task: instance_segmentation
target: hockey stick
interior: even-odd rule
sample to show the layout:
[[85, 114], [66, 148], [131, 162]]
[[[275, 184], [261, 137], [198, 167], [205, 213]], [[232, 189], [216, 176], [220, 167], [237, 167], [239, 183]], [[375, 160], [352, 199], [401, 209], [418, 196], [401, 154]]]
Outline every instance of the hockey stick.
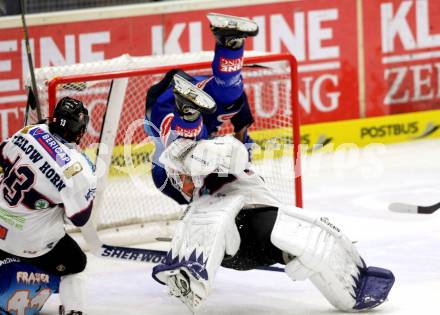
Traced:
[[81, 228], [81, 232], [85, 241], [90, 248], [91, 253], [97, 257], [110, 258], [120, 260], [136, 261], [141, 262], [154, 263], [158, 263], [162, 261], [165, 257], [167, 253], [166, 251], [155, 250], [136, 248], [124, 247], [120, 246], [116, 246], [105, 244], [101, 241], [93, 224], [90, 219], [89, 222]]
[[[37, 116], [38, 121], [41, 121], [42, 117], [39, 100], [34, 70], [33, 60], [29, 41], [28, 32], [27, 26], [25, 18], [25, 8], [23, 0], [19, 0], [20, 4], [21, 12], [21, 17], [26, 49], [26, 51], [31, 79], [31, 85], [32, 85], [30, 93], [34, 94], [33, 95], [33, 100], [35, 101], [35, 105]], [[25, 126], [27, 123], [29, 108], [31, 105], [30, 98], [28, 95], [28, 101], [26, 106], [25, 121]]]
[[420, 206], [411, 204], [401, 203], [391, 203], [388, 207], [390, 211], [402, 213], [408, 213], [427, 214], [431, 214], [440, 209], [440, 202], [429, 206]]
[[[98, 257], [137, 262], [152, 263], [164, 263], [167, 253], [166, 251], [147, 249], [108, 245], [109, 244], [103, 244], [90, 220], [81, 230], [83, 236], [86, 242], [90, 247], [92, 254]], [[256, 268], [256, 269], [269, 271], [284, 272], [284, 268], [270, 266], [266, 267]]]

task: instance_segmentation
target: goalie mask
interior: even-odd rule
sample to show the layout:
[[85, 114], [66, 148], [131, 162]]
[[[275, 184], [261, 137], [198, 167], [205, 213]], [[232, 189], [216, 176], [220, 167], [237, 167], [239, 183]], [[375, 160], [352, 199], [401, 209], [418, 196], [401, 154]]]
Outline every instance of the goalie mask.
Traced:
[[196, 141], [185, 139], [178, 139], [171, 144], [161, 155], [159, 161], [163, 164], [172, 185], [180, 191], [185, 193], [199, 189], [203, 186], [205, 177], [211, 174], [215, 173], [222, 177], [230, 174], [239, 177], [245, 174], [244, 171], [249, 168], [248, 153], [244, 144], [232, 136], [224, 136], [211, 139]]
[[89, 120], [88, 110], [84, 107], [83, 103], [79, 100], [68, 97], [63, 97], [57, 104], [49, 123], [49, 128], [50, 132], [58, 135], [68, 142], [78, 144], [86, 131]]

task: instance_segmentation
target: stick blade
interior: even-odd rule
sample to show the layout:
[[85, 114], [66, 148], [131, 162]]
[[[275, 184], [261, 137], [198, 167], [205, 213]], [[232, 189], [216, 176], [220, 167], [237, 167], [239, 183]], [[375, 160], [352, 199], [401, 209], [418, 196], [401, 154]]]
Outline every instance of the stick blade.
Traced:
[[404, 213], [418, 213], [418, 206], [404, 203], [400, 203], [396, 202], [397, 203], [391, 203], [388, 208], [389, 208], [389, 210], [393, 212]]

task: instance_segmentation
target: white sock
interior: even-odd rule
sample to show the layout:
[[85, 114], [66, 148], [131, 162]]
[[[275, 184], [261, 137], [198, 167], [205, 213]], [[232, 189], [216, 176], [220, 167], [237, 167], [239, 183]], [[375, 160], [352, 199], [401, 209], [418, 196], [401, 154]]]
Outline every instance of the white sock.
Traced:
[[76, 311], [80, 311], [84, 312], [84, 288], [83, 281], [84, 283], [83, 273], [75, 274], [61, 277], [59, 292], [61, 302], [65, 309], [66, 313], [73, 310]]

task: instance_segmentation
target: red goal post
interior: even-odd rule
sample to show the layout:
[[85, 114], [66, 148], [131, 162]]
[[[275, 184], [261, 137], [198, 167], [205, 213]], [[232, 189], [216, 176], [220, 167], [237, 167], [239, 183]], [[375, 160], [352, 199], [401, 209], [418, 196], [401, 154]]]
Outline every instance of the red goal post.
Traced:
[[[297, 61], [292, 55], [283, 53], [279, 54], [258, 53], [257, 55], [244, 56], [244, 67], [249, 66], [249, 79], [244, 74], [244, 83], [263, 72], [267, 72], [265, 65], [281, 63], [290, 67], [285, 69], [287, 78], [285, 81], [290, 81], [290, 93], [284, 92], [283, 97], [290, 99], [282, 100], [289, 104], [290, 108], [289, 117], [283, 117], [283, 113], [278, 119], [283, 120], [278, 126], [276, 121], [268, 128], [270, 129], [285, 132], [288, 127], [290, 135], [286, 137], [291, 138], [292, 145], [290, 154], [293, 164], [293, 172], [290, 176], [294, 178], [294, 194], [293, 199], [296, 206], [301, 207], [303, 203], [302, 194], [301, 166], [300, 153], [300, 124], [298, 98]], [[69, 71], [61, 71], [62, 75], [56, 75], [46, 81], [47, 93], [47, 115], [50, 116], [53, 111], [63, 86], [80, 86], [84, 83], [106, 80], [110, 80], [112, 85], [111, 90], [116, 90], [115, 85], [118, 80], [162, 75], [171, 69], [178, 68], [188, 72], [195, 71], [202, 69], [210, 69], [211, 65], [211, 60], [204, 60], [204, 61], [170, 64], [159, 66], [143, 67], [134, 69], [111, 71], [93, 72], [74, 74], [70, 74]], [[117, 137], [115, 129], [120, 128], [116, 126], [121, 120], [121, 116], [114, 117], [109, 130], [105, 131], [105, 125], [101, 131], [101, 134], [112, 133], [111, 128], [113, 128], [113, 139]], [[112, 97], [116, 94], [124, 94], [119, 96], [119, 103], [122, 108], [125, 102], [125, 93], [115, 93], [111, 92], [108, 97], [108, 108], [112, 103]], [[259, 82], [259, 89], [265, 90], [275, 88], [277, 84], [269, 82]], [[282, 165], [274, 176], [276, 181], [277, 176], [281, 177], [285, 170]], [[107, 166], [106, 174], [108, 174], [110, 166], [112, 153], [106, 160]], [[258, 135], [271, 133], [264, 129], [254, 131]], [[143, 118], [134, 116], [132, 120]], [[79, 87], [77, 90], [82, 92], [83, 87]], [[125, 83], [125, 89], [127, 89], [127, 83]], [[147, 94], [146, 90], [141, 93]], [[256, 67], [256, 71], [251, 67]], [[272, 98], [277, 97], [272, 94]], [[275, 155], [279, 154], [275, 151]], [[73, 96], [76, 94], [72, 92]]]

